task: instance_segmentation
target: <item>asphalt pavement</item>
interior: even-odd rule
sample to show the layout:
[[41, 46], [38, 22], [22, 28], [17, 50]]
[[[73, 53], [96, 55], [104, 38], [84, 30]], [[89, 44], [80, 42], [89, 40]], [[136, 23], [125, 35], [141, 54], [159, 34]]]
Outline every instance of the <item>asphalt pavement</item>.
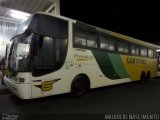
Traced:
[[39, 120], [44, 119], [48, 120], [49, 119], [57, 120], [61, 119], [62, 120], [83, 119], [105, 119], [104, 115], [113, 114], [123, 115], [134, 114], [153, 114], [160, 114], [160, 78], [155, 80], [151, 80], [147, 83], [139, 83], [137, 82], [106, 87], [91, 90], [86, 94], [84, 96], [75, 98], [68, 94], [59, 95], [31, 100], [21, 100], [11, 93], [0, 95], [0, 111], [1, 117], [6, 117], [7, 115], [15, 117], [18, 117], [18, 120], [25, 119], [35, 119]]

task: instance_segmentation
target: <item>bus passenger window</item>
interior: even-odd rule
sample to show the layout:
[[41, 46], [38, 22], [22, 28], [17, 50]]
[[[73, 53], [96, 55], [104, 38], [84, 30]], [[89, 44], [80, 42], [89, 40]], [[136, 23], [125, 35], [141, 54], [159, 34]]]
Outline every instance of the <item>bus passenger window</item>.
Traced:
[[86, 44], [86, 36], [85, 31], [77, 29], [76, 28], [74, 35], [74, 44], [77, 45], [82, 46], [86, 46], [87, 42]]
[[110, 51], [114, 51], [116, 47], [115, 48], [116, 44], [116, 41], [113, 39], [109, 39], [108, 44], [109, 42], [109, 49]]
[[118, 51], [120, 52], [129, 53], [129, 44], [126, 42], [122, 41], [118, 41], [117, 46]]
[[87, 36], [87, 46], [90, 47], [97, 48], [97, 35], [93, 33], [89, 33]]
[[140, 51], [138, 46], [134, 44], [132, 44], [130, 45], [131, 53], [131, 54], [135, 55], [139, 55], [139, 53]]
[[116, 40], [113, 39], [109, 37], [105, 36], [101, 36], [100, 39], [100, 48], [106, 50], [114, 51], [115, 49], [116, 44]]
[[124, 51], [125, 53], [129, 53], [129, 44], [126, 44], [126, 46], [124, 46]]
[[147, 56], [147, 48], [141, 47], [140, 52], [142, 57], [143, 56]]
[[117, 45], [118, 49], [119, 52], [124, 52], [124, 48], [123, 43], [119, 42], [118, 43], [118, 47]]
[[76, 45], [86, 46], [86, 36], [82, 34], [76, 34], [74, 38], [74, 41]]
[[102, 36], [100, 38], [100, 48], [106, 50], [108, 50], [109, 46], [108, 44], [108, 40], [107, 39], [109, 38]]
[[149, 57], [153, 58], [154, 56], [154, 51], [150, 49], [148, 49], [148, 57]]

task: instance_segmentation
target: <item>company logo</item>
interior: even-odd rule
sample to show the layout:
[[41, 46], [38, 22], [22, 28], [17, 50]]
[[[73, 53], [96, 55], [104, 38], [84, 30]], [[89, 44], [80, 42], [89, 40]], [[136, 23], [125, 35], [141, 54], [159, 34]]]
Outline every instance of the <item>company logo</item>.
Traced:
[[93, 56], [82, 55], [74, 54], [74, 58], [78, 61], [88, 61], [93, 60]]
[[42, 85], [34, 85], [39, 88], [43, 91], [49, 91], [53, 89], [53, 84], [62, 79], [59, 78], [54, 80], [49, 81], [45, 81], [40, 84]]
[[145, 59], [135, 58], [128, 57], [127, 59], [127, 63], [134, 64], [146, 64], [146, 60]]
[[53, 85], [54, 81], [46, 81], [42, 83], [41, 86], [42, 86], [41, 89], [43, 91], [48, 91], [52, 90]]

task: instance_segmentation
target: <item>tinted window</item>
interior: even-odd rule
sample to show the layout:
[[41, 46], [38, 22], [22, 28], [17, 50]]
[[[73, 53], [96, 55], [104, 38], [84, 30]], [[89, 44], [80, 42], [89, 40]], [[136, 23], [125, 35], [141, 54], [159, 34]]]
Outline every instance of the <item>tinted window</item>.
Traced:
[[84, 46], [88, 47], [97, 48], [98, 44], [97, 46], [97, 38], [98, 38], [97, 34], [89, 30], [88, 32], [87, 29], [83, 28], [84, 29], [80, 28], [78, 27], [80, 26], [75, 26], [74, 29], [74, 44], [78, 46]]
[[58, 37], [65, 38], [69, 37], [68, 36], [68, 21], [63, 20], [52, 16], [43, 15], [39, 14], [36, 14], [32, 16], [32, 17], [21, 24], [19, 26], [17, 30], [17, 34], [23, 33], [25, 29], [28, 29], [34, 32], [42, 35]]
[[67, 39], [61, 38], [55, 37], [57, 38], [52, 37], [37, 35], [36, 34], [33, 38], [32, 49], [31, 48], [32, 53], [31, 57], [33, 56], [32, 60], [33, 58], [34, 62], [36, 58], [36, 64], [34, 68], [36, 69], [32, 71], [33, 76], [39, 76], [47, 74], [57, 70], [61, 68], [65, 61], [66, 56], [67, 52], [67, 47], [68, 43]]
[[55, 49], [55, 69], [57, 70], [62, 66], [65, 61], [66, 56], [67, 52], [67, 39], [58, 38], [54, 38], [55, 44], [56, 44]]
[[31, 22], [34, 23], [34, 27], [32, 23], [32, 25], [33, 27], [31, 28], [35, 28], [35, 25], [37, 25], [37, 21], [36, 17], [33, 17], [29, 19], [25, 21], [24, 21], [18, 25], [16, 32], [15, 36], [16, 35], [24, 33], [27, 28]]
[[117, 48], [119, 52], [124, 52], [124, 48], [123, 43], [119, 42], [118, 41]]
[[118, 41], [117, 46], [118, 51], [120, 52], [129, 53], [129, 44], [126, 42], [122, 41]]
[[108, 38], [107, 37], [101, 36], [100, 39], [100, 48], [103, 49], [108, 50], [109, 49], [109, 45]]
[[147, 56], [147, 48], [141, 47], [140, 52], [141, 56]]
[[44, 35], [52, 36], [57, 37], [66, 38], [68, 35], [68, 22], [51, 16], [47, 16], [43, 15], [45, 16], [41, 16], [41, 20], [40, 22], [37, 31], [38, 29], [38, 32]]
[[140, 51], [138, 46], [134, 44], [132, 44], [130, 45], [131, 53], [131, 54], [135, 55], [139, 55], [139, 53]]
[[51, 37], [44, 36], [39, 43], [39, 56], [53, 56], [53, 38]]
[[88, 47], [92, 47], [97, 48], [97, 34], [93, 33], [88, 33], [87, 36], [87, 45]]
[[76, 29], [74, 33], [74, 43], [75, 45], [86, 46], [86, 35], [85, 31], [78, 29]]
[[102, 49], [111, 50], [109, 51], [114, 51], [115, 49], [116, 44], [116, 40], [115, 40], [112, 38], [105, 36], [100, 36], [100, 48]]
[[154, 55], [154, 51], [150, 49], [148, 49], [148, 57], [152, 57], [153, 59]]
[[112, 39], [109, 39], [108, 42], [109, 46], [109, 50], [114, 51], [116, 48], [116, 40]]

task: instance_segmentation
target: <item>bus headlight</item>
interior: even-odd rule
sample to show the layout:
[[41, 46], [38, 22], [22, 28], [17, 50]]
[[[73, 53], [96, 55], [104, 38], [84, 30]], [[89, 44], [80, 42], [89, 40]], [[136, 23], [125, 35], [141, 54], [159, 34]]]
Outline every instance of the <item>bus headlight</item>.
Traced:
[[14, 81], [18, 83], [24, 83], [25, 82], [25, 78], [15, 78]]
[[19, 78], [19, 83], [24, 83], [25, 81], [25, 79], [23, 78]]

